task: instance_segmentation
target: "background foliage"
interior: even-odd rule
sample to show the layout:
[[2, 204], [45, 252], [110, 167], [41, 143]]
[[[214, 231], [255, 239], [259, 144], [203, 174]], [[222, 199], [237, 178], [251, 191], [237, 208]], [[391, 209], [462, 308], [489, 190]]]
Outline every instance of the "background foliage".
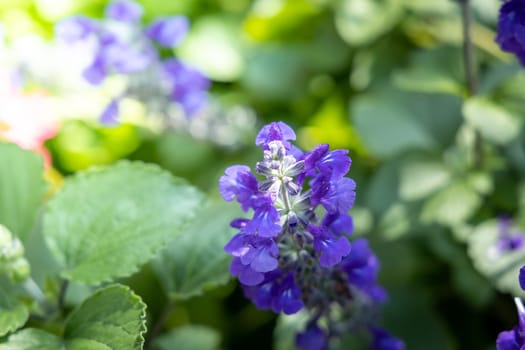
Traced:
[[[228, 258], [221, 248], [233, 233], [226, 222], [237, 212], [217, 203], [216, 181], [226, 166], [238, 163], [251, 164], [261, 156], [251, 144], [258, 125], [271, 120], [284, 120], [298, 130], [300, 146], [308, 149], [319, 142], [330, 143], [333, 148], [349, 148], [353, 163], [350, 175], [358, 183], [356, 206], [351, 212], [355, 220], [355, 236], [368, 236], [383, 265], [380, 280], [390, 293], [383, 324], [406, 342], [408, 349], [493, 349], [497, 333], [515, 324], [515, 313], [509, 293], [520, 295], [516, 272], [525, 259], [525, 252], [493, 253], [498, 237], [497, 219], [503, 214], [513, 218], [517, 232], [525, 225], [524, 185], [525, 159], [523, 120], [525, 113], [525, 74], [512, 57], [501, 52], [494, 42], [498, 0], [473, 0], [474, 21], [472, 31], [479, 85], [476, 97], [467, 90], [462, 55], [461, 17], [457, 2], [437, 0], [236, 0], [199, 0], [177, 1], [143, 0], [146, 18], [182, 12], [191, 19], [191, 33], [176, 53], [204, 71], [213, 81], [212, 95], [225, 107], [245, 106], [258, 117], [243, 135], [230, 135], [237, 141], [226, 146], [176, 130], [154, 131], [129, 122], [114, 128], [99, 127], [80, 112], [63, 120], [59, 133], [47, 143], [57, 172], [47, 176], [55, 180], [49, 189], [41, 179], [42, 164], [39, 158], [12, 145], [0, 145], [0, 175], [0, 221], [24, 242], [35, 281], [50, 295], [59, 293], [57, 273], [71, 280], [65, 299], [66, 308], [73, 311], [61, 336], [68, 342], [106, 342], [107, 338], [83, 338], [84, 321], [100, 299], [87, 298], [102, 281], [116, 280], [130, 288], [110, 286], [93, 294], [131, 304], [128, 312], [144, 319], [151, 330], [167, 305], [171, 305], [165, 331], [153, 348], [171, 350], [173, 343], [182, 344], [178, 349], [239, 349], [248, 344], [255, 349], [290, 349], [290, 319], [277, 319], [273, 314], [255, 310], [227, 274]], [[106, 0], [5, 0], [0, 2], [0, 13], [7, 44], [29, 33], [51, 39], [53, 24], [65, 16], [81, 12], [100, 18]], [[4, 291], [18, 287], [0, 282], [0, 329], [16, 329], [28, 319], [28, 302]], [[29, 325], [49, 332], [27, 329], [15, 335], [15, 345], [39, 337], [54, 345], [57, 326], [29, 319]], [[155, 166], [122, 161], [109, 168], [84, 169], [114, 163], [122, 158], [159, 164]], [[180, 226], [167, 228], [176, 208]], [[60, 227], [75, 231], [74, 239], [66, 240]], [[102, 267], [82, 269], [84, 262], [97, 261]], [[125, 248], [106, 250], [109, 231], [112, 243]], [[51, 197], [62, 178], [66, 176], [62, 190]], [[144, 308], [135, 293], [147, 304], [147, 317], [143, 316]], [[204, 219], [185, 225], [193, 215]], [[132, 326], [139, 332], [145, 326], [140, 322]], [[45, 240], [52, 252], [41, 251]], [[51, 199], [42, 210], [43, 195]], [[103, 317], [112, 318], [111, 309]]]

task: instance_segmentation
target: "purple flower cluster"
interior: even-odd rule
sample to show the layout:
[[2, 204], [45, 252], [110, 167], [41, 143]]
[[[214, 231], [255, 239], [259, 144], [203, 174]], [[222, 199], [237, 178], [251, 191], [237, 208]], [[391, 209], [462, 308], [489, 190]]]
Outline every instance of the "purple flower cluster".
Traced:
[[499, 17], [496, 41], [503, 51], [509, 52], [515, 54], [521, 63], [521, 64], [525, 66], [525, 0], [505, 0], [500, 10]]
[[[127, 88], [112, 100], [103, 112], [100, 119], [105, 124], [114, 124], [119, 113], [119, 102], [124, 96], [131, 97], [157, 108], [175, 103], [181, 107], [186, 116], [192, 116], [204, 106], [207, 100], [208, 79], [196, 69], [174, 58], [162, 58], [159, 51], [163, 48], [173, 48], [180, 44], [188, 32], [189, 24], [188, 19], [183, 16], [164, 17], [154, 20], [149, 26], [143, 27], [141, 21], [143, 10], [139, 4], [131, 0], [115, 0], [107, 6], [104, 20], [98, 21], [87, 17], [79, 16], [68, 18], [59, 22], [56, 28], [56, 36], [67, 44], [85, 44], [92, 48], [91, 63], [83, 70], [83, 76], [91, 85], [99, 85], [108, 77], [115, 74], [128, 76]], [[166, 113], [166, 108], [160, 112]]]
[[[350, 243], [348, 237], [353, 231], [352, 217], [348, 213], [355, 200], [355, 182], [346, 176], [352, 163], [345, 150], [330, 151], [328, 145], [320, 145], [309, 152], [304, 152], [290, 143], [296, 138], [294, 131], [283, 122], [275, 122], [263, 127], [256, 138], [256, 144], [262, 148], [264, 156], [262, 161], [256, 164], [255, 172], [263, 178], [259, 181], [247, 166], [237, 165], [229, 167], [219, 181], [219, 190], [226, 201], [237, 200], [244, 211], [253, 213], [251, 219], [239, 218], [232, 221], [232, 226], [240, 230], [224, 248], [233, 257], [230, 267], [231, 274], [238, 277], [247, 297], [260, 309], [270, 309], [277, 313], [292, 314], [304, 309], [312, 316], [305, 330], [296, 337], [296, 346], [306, 350], [318, 350], [327, 349], [330, 338], [340, 335], [359, 326], [368, 329], [374, 338], [373, 348], [377, 350], [396, 350], [405, 348], [402, 342], [389, 336], [386, 332], [373, 327], [372, 310], [386, 298], [386, 293], [376, 282], [380, 263], [368, 246], [366, 239], [358, 239]], [[339, 310], [336, 317], [333, 309]]]
[[511, 232], [512, 220], [507, 217], [503, 217], [499, 219], [499, 236], [497, 242], [496, 241], [497, 249], [501, 252], [507, 252], [519, 250], [523, 247], [525, 236], [520, 232]]
[[[516, 308], [517, 306], [518, 316], [519, 322], [513, 329], [508, 331], [504, 331], [499, 334], [496, 342], [497, 350], [520, 350], [525, 348], [525, 308], [520, 298], [515, 298]], [[520, 269], [519, 276], [519, 282], [522, 289], [525, 290], [525, 265]]]

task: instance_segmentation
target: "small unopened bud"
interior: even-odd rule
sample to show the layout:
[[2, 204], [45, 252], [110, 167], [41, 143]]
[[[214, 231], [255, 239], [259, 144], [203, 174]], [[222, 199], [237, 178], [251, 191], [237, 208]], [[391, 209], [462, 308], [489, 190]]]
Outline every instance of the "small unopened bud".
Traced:
[[30, 275], [30, 266], [28, 262], [25, 258], [22, 257], [14, 261], [10, 264], [10, 271], [13, 282], [17, 283], [22, 282], [27, 279]]

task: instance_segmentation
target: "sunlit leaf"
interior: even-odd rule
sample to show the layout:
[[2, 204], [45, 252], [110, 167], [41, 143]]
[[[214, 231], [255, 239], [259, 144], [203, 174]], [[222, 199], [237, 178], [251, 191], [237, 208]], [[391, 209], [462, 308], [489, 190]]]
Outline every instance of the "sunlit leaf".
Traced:
[[466, 101], [463, 107], [464, 116], [468, 123], [477, 129], [482, 135], [486, 139], [499, 144], [502, 144], [510, 141], [518, 135], [522, 122], [520, 118], [514, 115], [499, 105], [485, 98], [479, 97], [475, 97]]
[[95, 284], [131, 274], [141, 265], [149, 260], [167, 243], [179, 234], [200, 207], [203, 196], [193, 187], [155, 166], [142, 163], [121, 162], [112, 166], [97, 168], [80, 173], [68, 180], [50, 202], [44, 218], [44, 236], [51, 250], [63, 266], [61, 273], [63, 277], [80, 282]]
[[10, 332], [12, 332], [23, 326], [29, 317], [29, 312], [26, 306], [18, 297], [12, 283], [2, 276], [0, 276], [0, 337], [5, 335]]
[[188, 325], [173, 330], [155, 340], [153, 347], [154, 350], [171, 350], [175, 349], [180, 350], [218, 350], [220, 343], [220, 334], [215, 330], [209, 327], [194, 325]]
[[240, 212], [236, 205], [221, 203], [215, 203], [200, 211], [195, 221], [180, 235], [169, 244], [158, 256], [154, 261], [153, 265], [166, 291], [174, 299], [184, 299], [201, 294], [208, 288], [227, 283], [230, 278], [228, 267], [231, 257], [224, 251], [224, 247], [236, 231], [229, 226], [230, 221], [239, 216]]
[[517, 296], [522, 296], [523, 292], [520, 287], [518, 282], [519, 270], [524, 264], [525, 258], [525, 250], [521, 249], [506, 252], [497, 248], [497, 240], [499, 236], [499, 230], [497, 221], [491, 220], [483, 223], [476, 227], [473, 233], [469, 236], [468, 243], [469, 253], [477, 270], [486, 277], [501, 291], [511, 293]]
[[42, 203], [46, 187], [43, 175], [44, 171], [42, 157], [34, 152], [22, 150], [17, 145], [0, 142], [0, 223], [6, 226], [12, 233], [25, 240], [34, 226], [37, 212]]

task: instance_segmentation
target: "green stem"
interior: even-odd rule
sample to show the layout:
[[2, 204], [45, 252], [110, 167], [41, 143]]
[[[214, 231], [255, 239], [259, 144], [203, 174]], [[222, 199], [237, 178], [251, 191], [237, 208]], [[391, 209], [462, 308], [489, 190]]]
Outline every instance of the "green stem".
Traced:
[[69, 285], [69, 281], [67, 280], [63, 280], [62, 285], [61, 283], [58, 299], [57, 304], [60, 311], [61, 313], [64, 308], [66, 292]]
[[[463, 33], [463, 55], [467, 88], [467, 96], [470, 97], [477, 94], [478, 86], [477, 74], [475, 65], [474, 52], [471, 34], [471, 19], [472, 17], [470, 0], [459, 0], [461, 9]], [[474, 150], [474, 163], [476, 168], [479, 169], [483, 167], [483, 142], [481, 134], [478, 130], [475, 131]]]
[[147, 338], [145, 344], [144, 349], [149, 349], [154, 339], [159, 335], [168, 319], [175, 308], [175, 301], [170, 301], [166, 306], [163, 311], [159, 318], [158, 318], [150, 332], [148, 332]]
[[27, 278], [22, 284], [23, 287], [26, 292], [42, 306], [46, 308], [47, 308], [48, 304], [47, 300], [44, 294], [40, 288], [37, 284], [32, 278]]

